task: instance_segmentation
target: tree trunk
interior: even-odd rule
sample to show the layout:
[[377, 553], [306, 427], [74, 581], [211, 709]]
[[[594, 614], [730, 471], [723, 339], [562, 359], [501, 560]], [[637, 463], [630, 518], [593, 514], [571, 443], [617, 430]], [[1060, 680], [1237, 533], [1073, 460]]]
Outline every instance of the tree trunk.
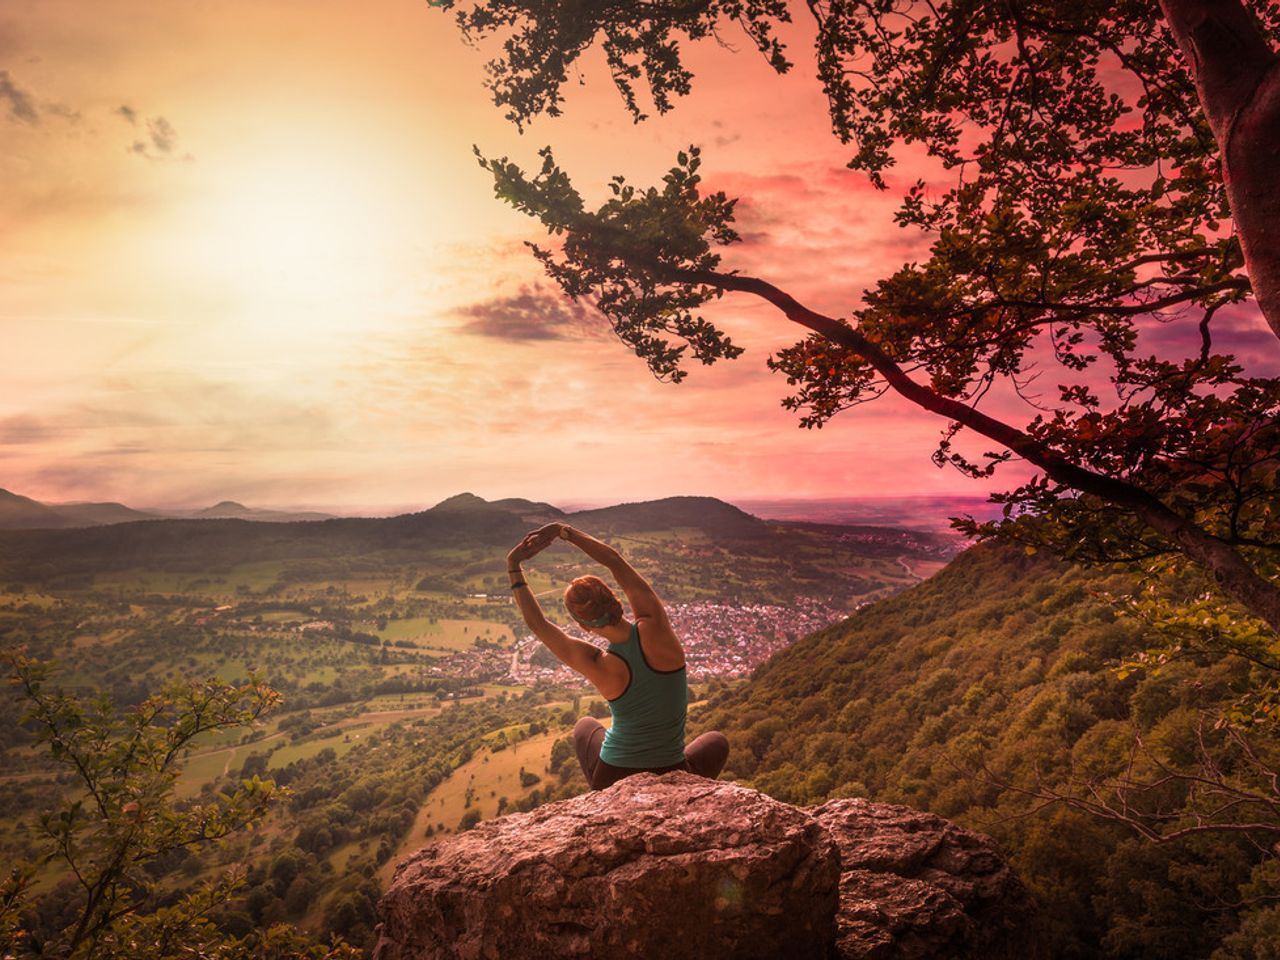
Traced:
[[1256, 300], [1271, 329], [1280, 337], [1280, 59], [1266, 40], [1249, 10], [1238, 0], [1161, 0], [1161, 5], [1196, 87], [1199, 98], [1219, 146], [1228, 199]]
[[1229, 138], [1223, 148], [1223, 167], [1229, 199], [1255, 297], [1271, 328], [1280, 336], [1280, 69], [1273, 67], [1254, 96], [1237, 115]]

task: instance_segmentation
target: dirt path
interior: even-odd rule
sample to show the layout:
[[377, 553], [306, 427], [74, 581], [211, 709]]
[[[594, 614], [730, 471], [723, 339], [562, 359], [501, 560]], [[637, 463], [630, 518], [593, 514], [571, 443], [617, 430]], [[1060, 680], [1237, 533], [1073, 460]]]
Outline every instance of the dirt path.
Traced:
[[923, 578], [919, 576], [905, 558], [905, 554], [896, 558], [896, 562], [901, 566], [910, 578], [917, 582], [923, 582]]
[[323, 727], [317, 728], [317, 732], [329, 729], [335, 729], [353, 725], [357, 723], [386, 721], [391, 722], [402, 719], [438, 714], [442, 708], [433, 706], [422, 708], [410, 708], [395, 710], [370, 711], [353, 717], [343, 719]]
[[[261, 739], [225, 747], [215, 748], [195, 753], [186, 759], [188, 763], [197, 759], [216, 755], [225, 752], [233, 756], [238, 749], [242, 747], [251, 748], [283, 737], [287, 734], [281, 732], [277, 732]], [[229, 771], [230, 756], [223, 771], [224, 775]]]

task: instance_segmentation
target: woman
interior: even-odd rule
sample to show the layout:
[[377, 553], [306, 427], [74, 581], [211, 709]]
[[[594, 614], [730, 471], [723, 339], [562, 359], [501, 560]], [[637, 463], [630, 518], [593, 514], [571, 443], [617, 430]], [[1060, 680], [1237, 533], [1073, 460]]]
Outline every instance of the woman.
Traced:
[[[703, 734], [686, 747], [684, 739], [688, 691], [683, 649], [654, 590], [615, 549], [566, 524], [551, 523], [529, 534], [507, 555], [513, 593], [527, 625], [560, 661], [586, 678], [608, 702], [614, 720], [608, 731], [594, 717], [582, 717], [574, 728], [574, 745], [589, 786], [600, 790], [633, 773], [685, 770], [710, 778], [717, 778], [728, 756], [728, 740], [717, 731]], [[563, 602], [582, 628], [610, 642], [607, 650], [572, 637], [546, 620], [534, 595], [525, 582], [519, 565], [544, 549], [559, 536], [607, 568], [628, 598], [635, 622], [624, 619], [622, 605], [605, 582], [594, 576], [577, 577], [566, 589]]]

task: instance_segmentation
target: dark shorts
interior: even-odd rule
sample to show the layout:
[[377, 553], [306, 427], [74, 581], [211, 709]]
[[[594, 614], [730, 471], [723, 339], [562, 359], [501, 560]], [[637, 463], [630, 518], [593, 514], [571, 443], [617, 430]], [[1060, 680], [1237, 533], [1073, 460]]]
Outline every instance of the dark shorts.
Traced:
[[719, 775], [727, 759], [729, 747], [727, 739], [719, 732], [704, 733], [686, 746], [684, 759], [679, 763], [664, 767], [638, 768], [613, 766], [600, 758], [600, 749], [607, 729], [596, 719], [588, 716], [580, 719], [574, 729], [574, 744], [578, 759], [588, 783], [594, 789], [603, 789], [630, 775], [643, 772], [664, 773], [682, 770], [713, 779]]

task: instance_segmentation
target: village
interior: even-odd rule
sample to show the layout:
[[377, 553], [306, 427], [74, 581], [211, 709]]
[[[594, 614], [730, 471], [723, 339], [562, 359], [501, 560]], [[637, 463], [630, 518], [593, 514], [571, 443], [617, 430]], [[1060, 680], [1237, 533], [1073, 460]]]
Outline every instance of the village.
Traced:
[[[744, 678], [769, 657], [798, 639], [844, 619], [849, 614], [814, 598], [803, 598], [793, 605], [729, 604], [706, 602], [668, 604], [668, 615], [684, 647], [689, 679]], [[582, 677], [558, 662], [534, 635], [525, 633], [510, 648], [477, 647], [456, 653], [428, 668], [428, 675], [465, 679], [476, 682], [500, 682], [531, 686], [546, 685], [585, 686]], [[571, 625], [563, 628], [570, 634], [603, 646], [604, 641]]]

